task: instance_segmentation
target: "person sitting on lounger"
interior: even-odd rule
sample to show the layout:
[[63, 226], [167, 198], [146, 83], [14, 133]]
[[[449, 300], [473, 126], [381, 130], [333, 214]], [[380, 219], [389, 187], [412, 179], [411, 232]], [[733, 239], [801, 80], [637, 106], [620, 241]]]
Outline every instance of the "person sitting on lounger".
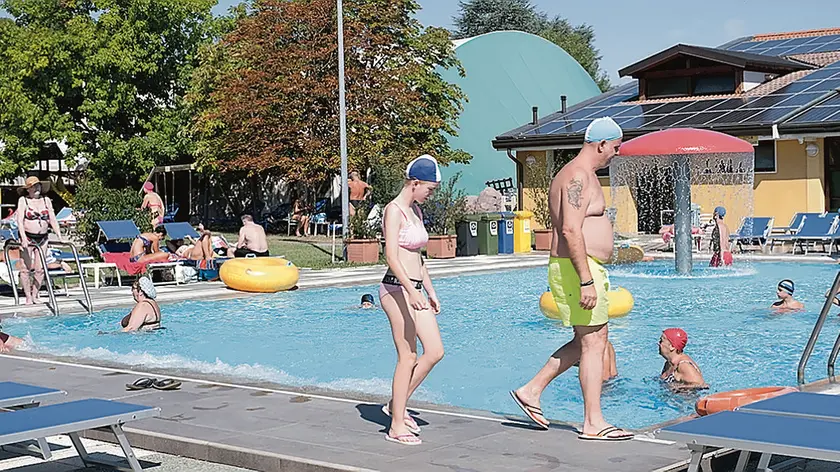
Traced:
[[241, 217], [243, 225], [239, 233], [239, 236], [234, 253], [235, 257], [245, 257], [252, 255], [259, 257], [265, 257], [269, 256], [268, 244], [265, 232], [262, 226], [255, 223], [251, 215], [246, 214]]
[[[49, 250], [44, 253], [48, 270], [61, 270], [67, 272], [71, 272], [71, 267], [65, 262], [57, 259], [52, 250]], [[11, 264], [13, 270], [25, 270], [25, 265], [21, 257], [20, 250], [19, 248], [9, 248], [9, 257]], [[6, 261], [4, 252], [0, 250], [0, 263], [5, 263]]]
[[804, 310], [804, 304], [794, 299], [793, 296], [795, 288], [794, 281], [787, 279], [780, 281], [777, 287], [777, 297], [780, 299], [772, 304], [772, 308], [775, 312], [784, 313], [799, 311]]
[[684, 351], [688, 338], [686, 332], [678, 327], [664, 330], [659, 340], [659, 353], [665, 360], [660, 378], [673, 389], [704, 389], [708, 387], [697, 364]]
[[156, 289], [150, 278], [146, 276], [140, 276], [132, 285], [132, 294], [136, 304], [129, 314], [121, 320], [122, 332], [128, 332], [142, 330], [152, 330], [160, 328], [161, 318], [161, 311], [159, 306], [155, 300], [157, 294]]
[[5, 333], [0, 330], [0, 353], [4, 353], [16, 348], [21, 344], [22, 344], [23, 340]]
[[[211, 260], [213, 257], [213, 250], [211, 242], [212, 235], [209, 231], [201, 229], [199, 239], [193, 242], [193, 244], [184, 244], [178, 247], [175, 252], [178, 256], [186, 259], [198, 261], [201, 260]], [[187, 237], [192, 241], [192, 237], [188, 236]]]
[[163, 241], [167, 234], [165, 227], [159, 224], [151, 233], [144, 233], [138, 236], [132, 244], [130, 252], [130, 261], [134, 263], [144, 263], [165, 262], [169, 260], [170, 253], [161, 252], [160, 245], [161, 241]]

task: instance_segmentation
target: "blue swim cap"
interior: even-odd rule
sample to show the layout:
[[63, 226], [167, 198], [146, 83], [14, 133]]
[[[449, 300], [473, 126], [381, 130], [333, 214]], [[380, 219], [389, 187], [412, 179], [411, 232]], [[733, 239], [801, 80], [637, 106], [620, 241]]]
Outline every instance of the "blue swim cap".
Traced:
[[795, 294], [794, 293], [795, 287], [793, 280], [786, 279], [781, 281], [780, 281], [777, 288], [780, 290], [784, 291], [791, 295]]
[[619, 125], [612, 119], [608, 117], [604, 117], [593, 120], [586, 129], [585, 136], [585, 142], [589, 143], [615, 140], [623, 137], [623, 132]]
[[717, 206], [714, 211], [718, 216], [722, 218], [725, 217], [726, 213], [726, 209], [724, 207], [720, 206]]
[[439, 183], [442, 179], [439, 167], [435, 158], [427, 154], [419, 157], [410, 162], [406, 169], [406, 178], [410, 180], [416, 180]]
[[364, 294], [361, 298], [361, 302], [362, 304], [366, 303], [375, 304], [374, 299], [374, 297], [370, 294]]

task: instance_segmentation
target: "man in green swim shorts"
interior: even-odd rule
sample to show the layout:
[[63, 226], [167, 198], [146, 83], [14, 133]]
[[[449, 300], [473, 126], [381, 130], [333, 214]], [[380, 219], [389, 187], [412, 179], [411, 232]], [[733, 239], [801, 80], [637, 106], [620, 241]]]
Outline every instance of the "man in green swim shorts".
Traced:
[[510, 393], [517, 404], [540, 428], [548, 429], [549, 423], [540, 409], [540, 396], [551, 381], [579, 361], [579, 376], [584, 402], [584, 424], [579, 439], [610, 441], [630, 440], [633, 435], [606, 422], [602, 415], [600, 400], [603, 377], [603, 361], [607, 342], [608, 302], [609, 278], [603, 263], [610, 260], [613, 250], [613, 227], [606, 213], [606, 202], [595, 171], [608, 167], [610, 162], [619, 151], [623, 134], [619, 126], [610, 118], [600, 118], [593, 121], [586, 130], [583, 147], [577, 157], [562, 168], [552, 181], [549, 196], [549, 205], [554, 232], [548, 273], [549, 285], [564, 324], [574, 328], [574, 338], [552, 354], [545, 366], [525, 385]]

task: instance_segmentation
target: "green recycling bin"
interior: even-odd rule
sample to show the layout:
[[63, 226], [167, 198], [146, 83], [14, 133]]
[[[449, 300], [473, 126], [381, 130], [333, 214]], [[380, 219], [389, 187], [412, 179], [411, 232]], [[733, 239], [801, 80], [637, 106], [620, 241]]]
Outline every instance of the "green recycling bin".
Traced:
[[456, 223], [456, 232], [457, 236], [456, 253], [456, 257], [474, 256], [479, 254], [479, 237], [478, 239], [480, 215], [466, 215], [463, 220]]
[[497, 255], [499, 248], [499, 213], [485, 213], [480, 215], [478, 230], [478, 246], [479, 254], [484, 255]]

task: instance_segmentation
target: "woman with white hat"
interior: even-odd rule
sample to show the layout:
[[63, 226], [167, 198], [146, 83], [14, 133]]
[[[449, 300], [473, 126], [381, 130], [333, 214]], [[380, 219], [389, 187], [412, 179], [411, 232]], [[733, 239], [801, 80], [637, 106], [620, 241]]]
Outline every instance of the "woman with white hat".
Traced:
[[140, 276], [132, 285], [132, 294], [136, 303], [132, 311], [121, 320], [122, 331], [126, 332], [142, 330], [152, 330], [160, 328], [161, 318], [161, 312], [160, 307], [155, 300], [157, 293], [154, 285], [149, 277], [145, 276]]
[[50, 198], [43, 196], [49, 191], [50, 181], [41, 181], [35, 176], [26, 177], [24, 186], [17, 190], [21, 194], [15, 216], [19, 231], [21, 245], [23, 249], [22, 255], [27, 271], [21, 272], [21, 284], [24, 290], [27, 305], [35, 303], [40, 303], [39, 294], [44, 278], [44, 269], [41, 263], [40, 256], [36, 254], [36, 247], [42, 251], [46, 251], [50, 226], [60, 242], [61, 238], [60, 228]]

